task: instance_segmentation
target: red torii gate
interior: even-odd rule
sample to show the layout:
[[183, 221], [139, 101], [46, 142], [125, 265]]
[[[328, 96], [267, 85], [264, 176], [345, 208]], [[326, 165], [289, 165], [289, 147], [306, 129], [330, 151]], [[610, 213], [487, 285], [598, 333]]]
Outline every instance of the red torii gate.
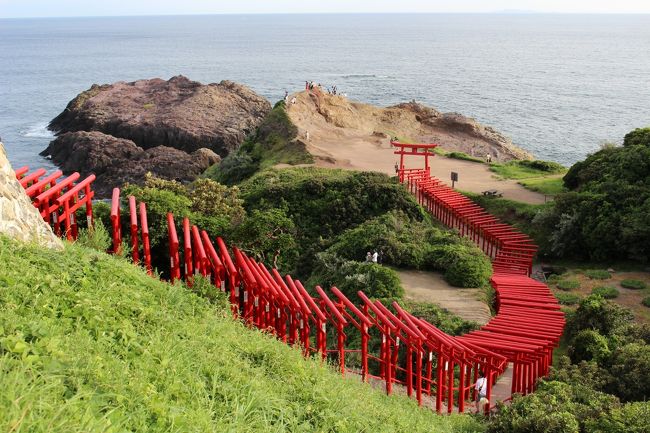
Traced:
[[403, 182], [403, 175], [405, 171], [404, 162], [404, 155], [420, 156], [424, 156], [425, 160], [425, 167], [424, 169], [428, 174], [429, 170], [429, 156], [433, 157], [436, 155], [432, 150], [439, 145], [434, 143], [425, 144], [419, 143], [403, 143], [397, 140], [391, 140], [391, 145], [399, 149], [395, 150], [393, 154], [400, 155], [400, 159], [398, 173], [400, 178], [400, 182]]

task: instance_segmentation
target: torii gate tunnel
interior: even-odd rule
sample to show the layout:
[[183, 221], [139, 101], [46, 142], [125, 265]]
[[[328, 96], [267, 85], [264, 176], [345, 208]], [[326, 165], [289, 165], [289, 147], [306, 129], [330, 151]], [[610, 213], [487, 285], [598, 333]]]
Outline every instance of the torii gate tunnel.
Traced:
[[[477, 397], [473, 385], [482, 369], [488, 379], [487, 398], [492, 401], [492, 386], [511, 362], [514, 370], [511, 391], [525, 394], [534, 391], [536, 379], [548, 373], [553, 351], [562, 333], [564, 318], [557, 302], [546, 286], [528, 277], [536, 247], [529, 238], [491, 216], [479, 207], [429, 174], [429, 159], [435, 144], [411, 145], [393, 142], [403, 156], [397, 175], [426, 209], [446, 224], [479, 244], [493, 260], [494, 274], [490, 282], [496, 291], [498, 314], [479, 330], [458, 337], [447, 335], [433, 325], [407, 312], [397, 303], [387, 306], [358, 292], [360, 303], [356, 305], [334, 286], [327, 290], [318, 286], [307, 290], [300, 281], [266, 266], [233, 245], [230, 249], [221, 237], [213, 238], [185, 217], [178, 226], [173, 213], [166, 214], [170, 283], [180, 280], [191, 286], [198, 273], [228, 295], [233, 317], [271, 334], [285, 343], [299, 347], [306, 356], [317, 356], [335, 363], [342, 375], [358, 375], [363, 382], [381, 381], [387, 393], [392, 394], [395, 385], [404, 387], [408, 396], [416, 398], [419, 404], [428, 403], [438, 412], [465, 411], [467, 402]], [[28, 166], [16, 170], [16, 175], [45, 220], [63, 236], [74, 238], [77, 233], [75, 213], [84, 205], [88, 225], [92, 225], [92, 176], [76, 184], [78, 173], [63, 179], [60, 170], [44, 178], [45, 170], [37, 170], [30, 174]], [[112, 194], [111, 216], [112, 246], [109, 252], [118, 253], [124, 241], [131, 246], [133, 263], [142, 265], [153, 276], [146, 204], [129, 197], [123, 202], [117, 187]], [[404, 155], [425, 156], [425, 169], [416, 169], [404, 167]], [[128, 210], [128, 219], [119, 215]]]

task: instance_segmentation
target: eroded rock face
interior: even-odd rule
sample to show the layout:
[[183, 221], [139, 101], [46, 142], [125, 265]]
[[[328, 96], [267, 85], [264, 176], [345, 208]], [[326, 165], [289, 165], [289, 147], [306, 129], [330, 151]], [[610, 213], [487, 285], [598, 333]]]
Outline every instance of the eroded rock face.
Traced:
[[4, 147], [0, 141], [0, 234], [25, 242], [35, 242], [46, 247], [56, 249], [62, 249], [63, 245], [60, 239], [55, 236], [51, 228], [45, 222], [36, 208], [32, 205], [31, 201], [20, 184], [16, 179], [15, 174], [7, 158]]
[[246, 87], [229, 81], [205, 85], [182, 76], [176, 76], [167, 81], [160, 79], [141, 80], [133, 82], [120, 82], [109, 85], [95, 85], [72, 100], [63, 112], [50, 122], [49, 128], [58, 135], [78, 131], [98, 131], [116, 137], [130, 140], [143, 149], [159, 146], [172, 147], [190, 153], [202, 148], [208, 148], [223, 157], [238, 146], [259, 124], [272, 107], [269, 102]]
[[112, 189], [126, 182], [138, 184], [143, 183], [146, 172], [151, 172], [158, 177], [186, 182], [194, 180], [207, 168], [238, 147], [249, 133], [253, 132], [272, 108], [269, 102], [246, 87], [229, 81], [206, 85], [178, 76], [168, 80], [154, 79], [93, 86], [73, 99], [62, 113], [52, 120], [49, 127], [57, 136], [41, 154], [52, 158], [67, 175], [76, 171], [83, 175], [95, 174], [97, 178], [93, 185], [98, 197], [109, 197]]
[[209, 149], [201, 148], [190, 154], [167, 146], [157, 146], [147, 149], [143, 149], [130, 140], [118, 138], [95, 131], [89, 132], [79, 131], [62, 134], [54, 140], [42, 154], [51, 156], [52, 160], [59, 165], [64, 172], [78, 171], [83, 177], [92, 173], [96, 175], [96, 180], [92, 183], [97, 197], [102, 198], [109, 197], [113, 188], [118, 187], [127, 182], [134, 184], [143, 184], [147, 171], [161, 178], [186, 182], [194, 180], [211, 165], [220, 161], [220, 157]]

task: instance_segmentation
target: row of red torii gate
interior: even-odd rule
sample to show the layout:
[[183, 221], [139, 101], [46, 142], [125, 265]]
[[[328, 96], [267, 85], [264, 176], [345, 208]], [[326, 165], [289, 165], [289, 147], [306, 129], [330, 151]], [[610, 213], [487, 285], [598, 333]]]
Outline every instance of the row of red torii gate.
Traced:
[[[387, 306], [358, 291], [360, 303], [354, 304], [336, 287], [306, 289], [300, 281], [258, 262], [235, 246], [229, 247], [221, 237], [215, 237], [181, 217], [179, 226], [173, 213], [167, 214], [167, 235], [169, 243], [169, 279], [171, 283], [182, 280], [191, 286], [196, 275], [201, 275], [228, 294], [233, 317], [267, 332], [285, 343], [299, 347], [306, 356], [317, 356], [334, 363], [343, 375], [358, 375], [362, 381], [383, 386], [389, 395], [398, 387], [420, 404], [428, 404], [438, 412], [464, 411], [477, 394], [473, 386], [482, 370], [488, 381], [486, 411], [494, 406], [493, 385], [508, 367], [512, 369], [511, 392], [501, 400], [507, 400], [515, 393], [527, 394], [534, 391], [536, 380], [548, 374], [554, 348], [558, 345], [565, 322], [559, 304], [546, 285], [530, 278], [536, 246], [528, 236], [501, 222], [464, 196], [430, 175], [429, 164], [436, 144], [410, 144], [392, 141], [400, 160], [397, 177], [433, 216], [478, 244], [493, 261], [491, 284], [496, 292], [496, 315], [480, 329], [461, 336], [451, 336], [405, 310], [396, 302]], [[93, 224], [92, 199], [92, 175], [80, 181], [78, 172], [66, 177], [59, 171], [49, 174], [41, 169], [31, 172], [27, 166], [16, 170], [17, 177], [34, 204], [58, 235], [74, 241], [78, 234], [76, 214], [83, 210], [89, 225]], [[111, 206], [112, 253], [119, 251], [123, 242], [130, 244], [133, 263], [143, 265], [149, 274], [153, 274], [146, 205], [129, 196], [123, 209], [119, 188], [114, 188]], [[425, 168], [406, 168], [404, 156], [425, 158]], [[123, 212], [128, 212], [128, 218], [122, 219]]]

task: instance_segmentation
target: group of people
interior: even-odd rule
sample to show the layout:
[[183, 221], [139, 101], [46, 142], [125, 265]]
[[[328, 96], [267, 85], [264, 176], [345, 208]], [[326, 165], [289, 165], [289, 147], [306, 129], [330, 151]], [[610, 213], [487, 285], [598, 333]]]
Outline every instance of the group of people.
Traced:
[[366, 262], [369, 262], [378, 264], [382, 264], [383, 262], [383, 258], [384, 254], [382, 250], [378, 251], [377, 250], [373, 250], [372, 252], [368, 251], [366, 255]]
[[[322, 91], [322, 86], [319, 82], [317, 85], [312, 81], [305, 81], [305, 90], [309, 90], [308, 91], [312, 90], [317, 87], [318, 89]], [[333, 85], [331, 88], [329, 87], [326, 88], [327, 93], [331, 95], [337, 95], [338, 91], [337, 85]]]

